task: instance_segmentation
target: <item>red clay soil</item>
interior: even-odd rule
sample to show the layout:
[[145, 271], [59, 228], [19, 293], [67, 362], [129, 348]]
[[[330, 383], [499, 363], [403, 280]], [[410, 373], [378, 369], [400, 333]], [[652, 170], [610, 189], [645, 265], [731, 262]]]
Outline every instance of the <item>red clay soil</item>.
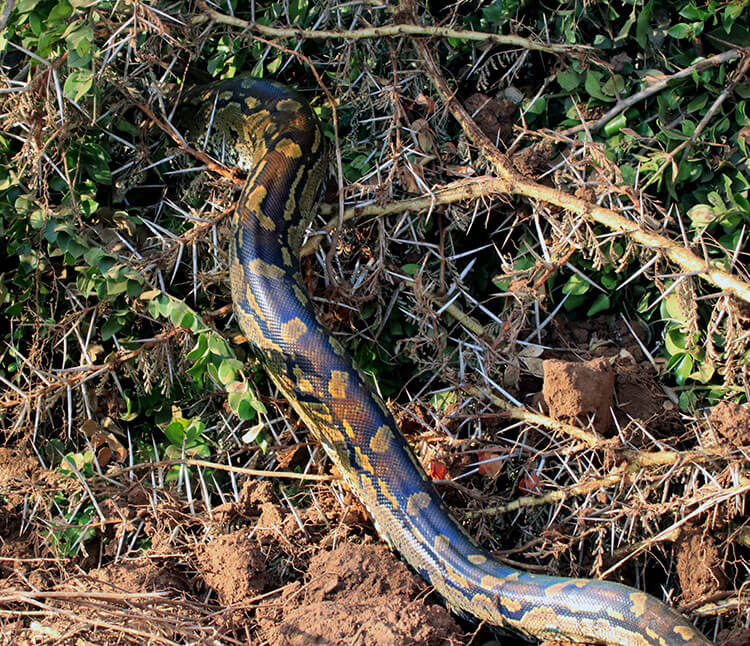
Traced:
[[556, 419], [585, 426], [592, 420], [594, 428], [600, 433], [604, 433], [609, 429], [611, 422], [610, 410], [613, 404], [615, 381], [615, 374], [609, 361], [603, 357], [586, 362], [573, 362], [550, 359], [543, 361], [544, 377], [543, 396], [551, 416]]
[[237, 604], [256, 596], [264, 590], [267, 582], [265, 556], [250, 535], [252, 530], [244, 529], [233, 533], [217, 537], [197, 550], [197, 555], [199, 573], [208, 587], [215, 591], [221, 604], [227, 606]]
[[404, 646], [415, 644], [434, 646], [463, 643], [462, 634], [449, 612], [443, 607], [423, 598], [423, 583], [418, 579], [382, 545], [363, 545], [345, 544], [329, 552], [322, 552], [313, 557], [306, 572], [304, 584], [298, 583], [285, 589], [278, 603], [264, 607], [258, 616], [261, 633], [271, 646], [345, 646]]
[[677, 572], [682, 590], [682, 601], [689, 602], [698, 601], [722, 590], [727, 583], [727, 579], [722, 568], [722, 555], [714, 537], [707, 531], [702, 531], [691, 526], [678, 541], [677, 556]]
[[750, 445], [750, 405], [741, 406], [731, 402], [721, 402], [712, 408], [709, 420], [711, 428], [715, 435], [714, 437], [717, 444], [726, 448]]

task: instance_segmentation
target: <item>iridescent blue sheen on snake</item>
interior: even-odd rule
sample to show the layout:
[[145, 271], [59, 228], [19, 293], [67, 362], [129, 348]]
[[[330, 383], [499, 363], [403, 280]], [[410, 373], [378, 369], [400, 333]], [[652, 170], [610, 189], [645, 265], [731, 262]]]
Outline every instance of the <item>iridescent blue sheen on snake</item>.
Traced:
[[413, 453], [384, 402], [372, 390], [347, 353], [316, 316], [300, 275], [298, 254], [302, 237], [311, 217], [327, 165], [325, 143], [317, 119], [306, 101], [294, 91], [273, 82], [244, 78], [217, 83], [201, 91], [199, 119], [210, 123], [211, 137], [248, 176], [234, 216], [230, 245], [231, 264], [230, 275], [234, 310], [245, 336], [257, 351], [269, 375], [327, 452], [351, 489], [369, 511], [379, 535], [440, 593], [452, 607], [531, 639], [620, 644], [630, 646], [692, 646], [711, 643], [682, 616], [648, 594], [611, 582], [535, 575], [507, 567], [481, 548], [452, 516]]

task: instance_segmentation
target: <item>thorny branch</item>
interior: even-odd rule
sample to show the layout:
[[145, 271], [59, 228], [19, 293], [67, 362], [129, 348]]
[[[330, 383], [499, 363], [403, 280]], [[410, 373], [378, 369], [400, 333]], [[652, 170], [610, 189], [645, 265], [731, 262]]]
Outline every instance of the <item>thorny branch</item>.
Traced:
[[727, 457], [725, 453], [717, 449], [699, 451], [665, 451], [646, 453], [630, 450], [618, 452], [625, 461], [609, 475], [548, 492], [539, 496], [525, 496], [517, 498], [504, 505], [486, 508], [476, 511], [466, 512], [466, 517], [475, 517], [485, 515], [500, 515], [526, 508], [557, 503], [571, 497], [586, 495], [613, 486], [623, 486], [627, 484], [628, 478], [646, 469], [652, 469], [656, 467], [676, 465], [680, 468], [688, 468], [693, 465]]

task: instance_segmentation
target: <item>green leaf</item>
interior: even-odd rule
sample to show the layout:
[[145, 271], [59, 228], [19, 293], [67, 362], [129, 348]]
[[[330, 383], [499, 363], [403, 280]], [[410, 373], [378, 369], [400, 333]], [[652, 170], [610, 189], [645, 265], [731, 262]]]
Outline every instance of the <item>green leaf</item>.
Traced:
[[[609, 290], [614, 290], [617, 286], [619, 282], [619, 278], [617, 274], [606, 272], [600, 275], [600, 281], [603, 287]], [[617, 255], [621, 255], [621, 252], [617, 254]]]
[[58, 2], [50, 11], [47, 18], [48, 23], [62, 22], [68, 19], [72, 13], [73, 9], [67, 2]]
[[615, 74], [606, 81], [602, 87], [602, 91], [607, 95], [614, 97], [625, 89], [625, 82], [621, 75]]
[[547, 102], [544, 96], [538, 96], [531, 105], [527, 107], [527, 113], [534, 115], [538, 115], [543, 114], [546, 110]]
[[209, 337], [209, 348], [212, 353], [219, 356], [231, 356], [231, 353], [225, 341], [219, 336], [214, 334]]
[[20, 14], [29, 13], [39, 4], [40, 0], [19, 0], [16, 6], [16, 11]]
[[131, 421], [137, 418], [138, 412], [136, 405], [131, 397], [125, 392], [124, 399], [126, 406], [126, 411], [120, 414], [120, 418], [124, 421]]
[[690, 374], [690, 378], [701, 383], [705, 384], [709, 382], [713, 376], [715, 371], [714, 366], [704, 361], [699, 364], [699, 366], [697, 370]]
[[677, 356], [685, 354], [688, 344], [687, 335], [681, 332], [679, 328], [675, 326], [669, 329], [665, 335], [665, 350], [669, 356]]
[[636, 175], [637, 177], [636, 170], [631, 164], [621, 164], [620, 169], [622, 174], [623, 180], [626, 184], [635, 185]]
[[636, 8], [634, 3], [633, 9], [630, 15], [627, 19], [618, 33], [615, 37], [615, 42], [619, 43], [621, 41], [627, 38], [629, 34], [630, 30], [636, 22]]
[[112, 256], [105, 253], [98, 262], [98, 269], [102, 274], [106, 274], [112, 270], [116, 263], [116, 259]]
[[718, 192], [712, 190], [707, 196], [708, 201], [712, 204], [714, 208], [717, 215], [724, 215], [728, 211], [727, 207]]
[[105, 148], [97, 144], [88, 142], [90, 143], [85, 144], [82, 150], [82, 157], [86, 164], [86, 172], [96, 184], [110, 185], [112, 181], [111, 172], [109, 166], [110, 156]]
[[254, 426], [242, 435], [242, 441], [246, 443], [250, 443], [259, 439], [264, 433], [265, 428], [264, 424], [260, 423]]
[[580, 80], [580, 74], [569, 68], [565, 70], [560, 70], [557, 74], [557, 81], [561, 88], [567, 92], [571, 92], [578, 87]]
[[41, 19], [37, 13], [31, 13], [28, 20], [30, 29], [35, 36], [39, 37], [42, 32], [42, 26]]
[[229, 393], [228, 398], [228, 402], [233, 413], [242, 420], [246, 421], [254, 419], [256, 416], [256, 411], [250, 394], [245, 392], [246, 393]]
[[641, 48], [641, 49], [646, 50], [649, 44], [650, 23], [653, 16], [653, 6], [654, 0], [648, 0], [640, 11], [636, 21], [636, 40]]
[[195, 362], [202, 358], [207, 352], [208, 346], [207, 334], [202, 334], [198, 336], [196, 344], [192, 350], [187, 354], [187, 359], [190, 361]]
[[187, 446], [194, 446], [198, 441], [202, 439], [202, 434], [205, 429], [205, 424], [198, 418], [190, 419], [185, 434]]
[[154, 318], [158, 318], [163, 316], [162, 308], [163, 306], [163, 302], [166, 297], [162, 296], [156, 296], [148, 301], [148, 310], [150, 315]]
[[573, 274], [562, 287], [562, 292], [574, 296], [586, 294], [591, 289], [591, 285], [577, 274]]
[[143, 288], [140, 282], [129, 277], [126, 281], [126, 289], [127, 295], [131, 298], [137, 298], [140, 294]]
[[688, 4], [679, 11], [679, 15], [684, 18], [688, 20], [695, 21], [700, 21], [704, 20], [711, 14], [706, 10], [699, 9], [699, 8], [692, 4]]
[[511, 16], [515, 15], [519, 8], [520, 2], [517, 0], [494, 0], [489, 6], [482, 9], [482, 15], [484, 19], [491, 23], [498, 25], [502, 25], [506, 23]]
[[73, 31], [67, 34], [66, 39], [67, 43], [71, 49], [75, 50], [78, 55], [83, 57], [90, 53], [92, 43], [94, 39], [94, 32], [92, 24], [84, 23]]
[[433, 394], [431, 403], [436, 410], [442, 413], [446, 413], [449, 409], [457, 404], [457, 396], [454, 390]]
[[602, 78], [602, 73], [593, 70], [589, 70], [586, 75], [585, 88], [590, 96], [606, 102], [613, 101], [612, 97], [608, 96], [603, 92], [601, 80]]
[[179, 327], [191, 329], [195, 323], [195, 316], [192, 311], [185, 310], [182, 314], [179, 321]]
[[735, 0], [727, 3], [722, 20], [722, 25], [727, 35], [731, 32], [736, 20], [743, 12], [748, 3], [748, 0]]
[[252, 404], [256, 411], [261, 414], [267, 415], [267, 410], [265, 406], [260, 400], [254, 399], [253, 398]]
[[[225, 359], [220, 363], [218, 370], [218, 377], [220, 382], [225, 385], [235, 381], [237, 370], [241, 367], [241, 362], [231, 359]], [[239, 368], [237, 364], [240, 364]]]
[[[78, 101], [89, 92], [93, 84], [93, 77], [90, 70], [84, 69], [74, 69], [70, 74], [66, 80], [63, 87], [63, 94], [74, 101]], [[111, 183], [111, 174], [108, 182]]]
[[662, 318], [668, 320], [683, 324], [687, 322], [690, 312], [680, 298], [675, 293], [671, 293], [661, 301], [660, 309]]
[[248, 397], [243, 397], [238, 403], [236, 410], [234, 410], [235, 414], [242, 420], [247, 421], [256, 418], [256, 412], [252, 402]]
[[739, 228], [733, 231], [720, 237], [718, 241], [721, 246], [729, 252], [733, 254], [737, 248], [742, 232]]
[[118, 295], [127, 291], [128, 279], [122, 279], [120, 280], [107, 280], [106, 289], [106, 293], [111, 296]]
[[692, 113], [700, 110], [704, 108], [708, 101], [708, 95], [704, 93], [695, 98], [688, 103], [686, 109], [688, 113]]
[[94, 214], [99, 207], [99, 203], [88, 194], [83, 194], [79, 196], [78, 204], [80, 209], [84, 216], [90, 216]]
[[177, 327], [179, 327], [184, 315], [188, 312], [188, 308], [182, 301], [172, 301], [170, 300], [168, 305], [167, 312], [171, 323]]
[[691, 222], [692, 226], [698, 228], [707, 226], [713, 222], [716, 216], [712, 207], [706, 204], [696, 204], [688, 210], [687, 215]]
[[600, 312], [608, 310], [610, 307], [610, 299], [608, 295], [604, 294], [599, 294], [596, 298], [593, 303], [589, 308], [586, 315], [589, 316], [594, 316]]
[[276, 74], [276, 73], [281, 65], [283, 60], [282, 56], [277, 56], [271, 61], [266, 64], [266, 68], [270, 75]]
[[122, 329], [123, 324], [118, 318], [114, 316], [110, 316], [105, 322], [102, 326], [100, 331], [102, 340], [105, 341], [111, 338], [111, 337]]
[[190, 420], [180, 417], [174, 417], [164, 430], [165, 435], [171, 444], [177, 447], [182, 447]]
[[683, 385], [690, 376], [692, 372], [694, 362], [692, 356], [688, 355], [684, 355], [682, 358], [673, 369], [673, 374], [675, 375], [675, 379], [678, 385]]
[[686, 38], [693, 33], [691, 26], [685, 23], [677, 23], [670, 28], [667, 32], [671, 37], [678, 39]]
[[582, 294], [580, 295], [570, 295], [565, 301], [564, 305], [564, 309], [568, 312], [572, 312], [576, 310], [583, 305], [587, 298], [587, 296]]
[[693, 390], [686, 390], [681, 393], [678, 399], [680, 410], [686, 413], [694, 414], [697, 407], [697, 396]]

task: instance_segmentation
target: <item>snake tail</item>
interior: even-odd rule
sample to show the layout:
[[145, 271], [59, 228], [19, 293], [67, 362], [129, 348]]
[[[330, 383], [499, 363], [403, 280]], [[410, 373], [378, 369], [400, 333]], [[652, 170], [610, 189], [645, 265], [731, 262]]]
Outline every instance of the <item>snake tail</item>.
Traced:
[[351, 489], [369, 511], [379, 535], [440, 593], [450, 605], [490, 623], [532, 639], [618, 644], [625, 646], [697, 646], [711, 643], [684, 618], [652, 596], [614, 582], [535, 575], [507, 567], [481, 548], [452, 516], [416, 458], [384, 402], [372, 390], [343, 347], [317, 318], [301, 277], [298, 254], [302, 238], [314, 208], [327, 164], [325, 141], [314, 113], [301, 95], [279, 84], [259, 79], [242, 78], [220, 82], [201, 91], [202, 121], [210, 123], [213, 150], [224, 151], [225, 159], [246, 171], [248, 178], [238, 202], [230, 238], [230, 278], [234, 310], [242, 330], [264, 363], [267, 373], [325, 449]]

